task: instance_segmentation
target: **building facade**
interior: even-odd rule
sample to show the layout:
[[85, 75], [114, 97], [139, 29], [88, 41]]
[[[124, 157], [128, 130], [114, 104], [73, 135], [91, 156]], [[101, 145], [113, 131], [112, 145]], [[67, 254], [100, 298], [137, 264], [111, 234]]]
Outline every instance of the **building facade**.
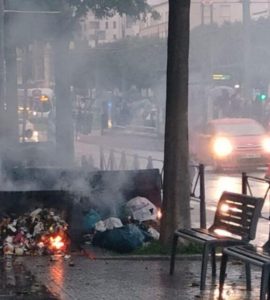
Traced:
[[[225, 22], [242, 22], [243, 12], [242, 2], [238, 0], [191, 0], [190, 27], [192, 29], [198, 26], [214, 23], [221, 25]], [[144, 22], [140, 22], [139, 29], [139, 36], [151, 36], [166, 37], [168, 33], [168, 13], [169, 9], [168, 5], [168, 1], [160, 0], [149, 0], [149, 2], [155, 10], [159, 13], [160, 17], [158, 20], [153, 20], [149, 14]], [[270, 14], [270, 0], [250, 0], [250, 18], [255, 19], [261, 17], [268, 17]]]
[[104, 19], [97, 18], [91, 11], [80, 21], [81, 29], [81, 39], [87, 42], [90, 47], [95, 47], [100, 44], [109, 43], [131, 36], [134, 36], [138, 34], [138, 27], [135, 22], [132, 18], [125, 15], [121, 16], [118, 14], [112, 17], [108, 18], [102, 18]]

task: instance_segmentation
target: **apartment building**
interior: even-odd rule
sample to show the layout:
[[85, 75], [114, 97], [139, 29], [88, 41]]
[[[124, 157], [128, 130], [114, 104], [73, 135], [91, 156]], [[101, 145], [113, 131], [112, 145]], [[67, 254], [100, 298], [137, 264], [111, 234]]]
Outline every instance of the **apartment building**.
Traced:
[[129, 16], [121, 16], [117, 13], [114, 17], [106, 18], [101, 19], [96, 17], [92, 12], [88, 12], [88, 14], [80, 21], [81, 29], [81, 38], [83, 41], [87, 41], [90, 47], [95, 47], [99, 44], [109, 43], [129, 36], [133, 36], [138, 34], [138, 26], [136, 26], [136, 22]]
[[[236, 0], [191, 0], [190, 28], [192, 29], [197, 26], [207, 24], [215, 23], [220, 25], [226, 22], [242, 21], [242, 1]], [[139, 36], [156, 36], [163, 37], [167, 36], [168, 30], [168, 1], [162, 0], [149, 0], [149, 4], [160, 14], [160, 18], [157, 20], [153, 20], [149, 14], [145, 22], [140, 22], [139, 29]], [[270, 0], [250, 0], [250, 15], [253, 20], [260, 17], [268, 17], [270, 13]]]

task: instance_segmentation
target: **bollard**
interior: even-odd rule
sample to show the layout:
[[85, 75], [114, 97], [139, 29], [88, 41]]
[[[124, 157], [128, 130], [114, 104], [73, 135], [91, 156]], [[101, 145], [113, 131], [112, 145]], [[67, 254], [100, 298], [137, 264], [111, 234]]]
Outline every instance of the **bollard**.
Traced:
[[117, 169], [115, 167], [115, 161], [114, 150], [111, 150], [110, 153], [108, 160], [108, 168], [109, 170], [113, 170]]
[[88, 165], [90, 168], [94, 168], [95, 166], [94, 160], [92, 155], [89, 155], [88, 158]]
[[102, 147], [100, 147], [100, 170], [104, 170], [106, 169], [106, 165], [105, 160], [104, 151]]
[[205, 194], [205, 185], [204, 166], [203, 164], [199, 164], [199, 168], [200, 186], [200, 227], [204, 229], [206, 228], [206, 211]]
[[153, 165], [153, 160], [151, 156], [148, 156], [148, 159], [146, 169], [153, 169], [154, 168]]
[[119, 170], [126, 170], [127, 168], [127, 163], [126, 154], [123, 150], [121, 153], [121, 157], [119, 165]]
[[135, 154], [134, 157], [133, 166], [135, 170], [141, 169], [140, 168], [139, 163], [139, 159], [137, 154]]
[[242, 172], [242, 194], [247, 194], [247, 187], [248, 181], [247, 183], [248, 178], [246, 173], [244, 172]]

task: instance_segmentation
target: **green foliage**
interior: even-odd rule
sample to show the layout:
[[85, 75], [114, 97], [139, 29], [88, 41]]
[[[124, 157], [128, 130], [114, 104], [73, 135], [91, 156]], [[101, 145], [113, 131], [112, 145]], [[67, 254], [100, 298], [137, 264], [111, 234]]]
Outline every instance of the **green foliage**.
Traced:
[[[140, 248], [133, 252], [134, 255], [170, 255], [171, 251], [171, 248], [167, 246], [167, 247], [160, 245], [162, 244], [158, 241], [154, 241], [149, 244]], [[177, 254], [201, 254], [202, 252], [202, 246], [197, 244], [191, 243], [185, 246], [178, 246], [177, 250]]]
[[89, 10], [93, 10], [96, 15], [100, 17], [111, 16], [115, 14], [115, 13], [124, 14], [137, 17], [142, 13], [145, 13], [151, 11], [151, 9], [145, 0], [135, 0], [131, 1], [123, 0], [82, 0], [41, 0], [8, 0], [7, 3], [9, 9], [32, 10], [62, 10], [65, 4], [71, 7], [75, 8], [76, 16], [80, 16], [84, 14]]
[[76, 7], [78, 15], [84, 14], [86, 10], [92, 10], [98, 17], [111, 16], [115, 14], [115, 13], [119, 13], [120, 15], [125, 14], [138, 17], [140, 13], [150, 11], [150, 7], [147, 5], [146, 0], [126, 1], [128, 0], [109, 0], [105, 1], [95, 0], [86, 0], [82, 1], [78, 0], [66, 0], [70, 5]]
[[[92, 74], [98, 72], [100, 78], [102, 78], [102, 87], [109, 90], [116, 87], [121, 89], [124, 85], [127, 89], [134, 85], [140, 88], [145, 88], [152, 87], [160, 82], [165, 77], [166, 71], [166, 56], [167, 52], [166, 48], [167, 44], [165, 39], [153, 38], [142, 38], [134, 37], [112, 43], [99, 46], [99, 48], [91, 51], [88, 50], [88, 58], [81, 60], [85, 63], [79, 68], [77, 68], [78, 71], [74, 77], [78, 79], [81, 76], [90, 78]], [[76, 56], [80, 56], [79, 51]]]
[[23, 0], [7, 0], [5, 8], [10, 10], [33, 11], [59, 11], [61, 14], [17, 14], [9, 13], [8, 17], [14, 25], [13, 36], [12, 38], [17, 45], [30, 43], [33, 39], [54, 39], [60, 36], [69, 39], [68, 35], [71, 35], [75, 27], [77, 19], [91, 10], [99, 17], [111, 16], [117, 13], [121, 14], [126, 14], [137, 18], [141, 15], [151, 11], [151, 8], [147, 5], [146, 0], [134, 0], [130, 1], [124, 0], [82, 0]]

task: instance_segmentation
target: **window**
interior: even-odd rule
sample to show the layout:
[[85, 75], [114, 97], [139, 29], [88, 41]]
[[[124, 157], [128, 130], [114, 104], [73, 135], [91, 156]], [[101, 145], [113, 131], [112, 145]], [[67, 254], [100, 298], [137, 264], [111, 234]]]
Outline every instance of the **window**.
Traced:
[[113, 28], [116, 29], [117, 27], [116, 21], [114, 21], [113, 24]]
[[231, 21], [231, 16], [230, 5], [227, 5], [223, 4], [225, 5], [220, 5], [220, 15], [221, 21], [226, 22], [227, 22]]
[[210, 24], [212, 20], [210, 19], [212, 19], [212, 15], [213, 11], [212, 12], [212, 7], [211, 5], [207, 5], [203, 7], [203, 19], [205, 24]]
[[113, 37], [114, 40], [118, 39], [117, 38], [116, 34], [114, 34]]
[[105, 40], [106, 38], [106, 34], [104, 30], [100, 30], [96, 32], [96, 36], [97, 36], [99, 40]]
[[99, 29], [100, 27], [100, 23], [97, 21], [90, 21], [89, 23], [90, 29]]
[[106, 21], [105, 26], [106, 29], [109, 29], [109, 23], [110, 22]]
[[132, 26], [135, 22], [134, 18], [133, 17], [127, 16], [126, 19], [126, 26], [127, 28], [131, 28]]

